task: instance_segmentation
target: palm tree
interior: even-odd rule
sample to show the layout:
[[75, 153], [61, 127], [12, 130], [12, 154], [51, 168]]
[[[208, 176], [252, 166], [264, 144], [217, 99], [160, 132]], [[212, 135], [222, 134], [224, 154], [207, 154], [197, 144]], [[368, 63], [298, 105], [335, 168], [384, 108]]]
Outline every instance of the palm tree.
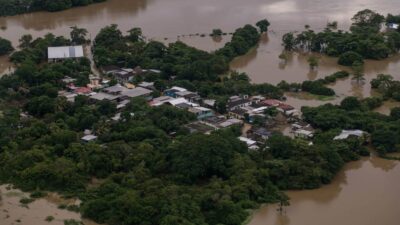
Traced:
[[88, 32], [86, 29], [82, 28], [78, 28], [77, 26], [72, 26], [74, 27], [70, 27], [71, 29], [70, 35], [73, 43], [78, 44], [82, 44], [86, 42], [86, 37], [88, 33]]

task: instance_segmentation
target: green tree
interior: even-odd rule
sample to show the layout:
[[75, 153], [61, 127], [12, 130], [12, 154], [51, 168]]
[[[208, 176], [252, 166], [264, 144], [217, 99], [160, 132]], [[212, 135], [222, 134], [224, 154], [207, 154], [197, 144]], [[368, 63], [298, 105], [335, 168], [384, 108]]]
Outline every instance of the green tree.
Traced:
[[88, 33], [87, 29], [83, 28], [78, 28], [77, 26], [73, 26], [72, 25], [70, 34], [72, 42], [76, 44], [82, 44], [86, 43], [86, 38]]
[[270, 27], [270, 22], [266, 19], [265, 19], [258, 21], [256, 24], [256, 25], [259, 29], [261, 33], [267, 32], [268, 30], [269, 25]]
[[0, 56], [3, 55], [4, 55], [8, 54], [14, 50], [14, 49], [11, 42], [8, 40], [4, 39], [0, 37]]

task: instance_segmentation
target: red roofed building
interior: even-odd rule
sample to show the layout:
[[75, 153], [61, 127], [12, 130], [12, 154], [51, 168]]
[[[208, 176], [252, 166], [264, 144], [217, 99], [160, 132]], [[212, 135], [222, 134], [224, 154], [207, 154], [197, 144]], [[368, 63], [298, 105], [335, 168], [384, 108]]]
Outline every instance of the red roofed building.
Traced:
[[74, 89], [74, 93], [83, 95], [84, 94], [90, 94], [92, 92], [91, 88], [87, 87], [77, 87]]
[[261, 104], [265, 106], [272, 107], [277, 107], [282, 104], [282, 102], [278, 100], [274, 99], [268, 99], [261, 102]]

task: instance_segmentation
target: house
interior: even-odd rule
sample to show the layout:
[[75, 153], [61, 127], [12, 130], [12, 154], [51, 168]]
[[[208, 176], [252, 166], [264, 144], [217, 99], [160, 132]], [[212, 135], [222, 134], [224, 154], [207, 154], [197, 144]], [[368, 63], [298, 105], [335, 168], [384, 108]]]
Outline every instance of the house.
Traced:
[[70, 76], [65, 76], [61, 81], [66, 84], [69, 85], [75, 82], [77, 79], [69, 77]]
[[126, 83], [131, 81], [134, 77], [136, 73], [133, 69], [125, 68], [121, 68], [121, 69], [113, 73], [114, 76], [116, 80], [120, 83]]
[[117, 66], [113, 65], [107, 65], [109, 66], [105, 66], [101, 67], [101, 69], [102, 73], [108, 75], [112, 75], [116, 72], [120, 70], [121, 69]]
[[121, 95], [115, 95], [102, 92], [99, 92], [94, 94], [89, 97], [91, 100], [98, 101], [106, 100], [111, 101], [117, 101], [120, 96]]
[[388, 29], [398, 30], [400, 26], [399, 24], [395, 23], [391, 23], [387, 24], [387, 26]]
[[207, 107], [214, 108], [216, 104], [216, 100], [214, 99], [204, 99], [202, 102], [203, 106]]
[[175, 94], [179, 92], [184, 92], [188, 91], [187, 89], [175, 86], [171, 88], [164, 91], [164, 95], [169, 96], [175, 98], [179, 97]]
[[247, 96], [241, 97], [237, 96], [233, 96], [229, 98], [227, 105], [227, 110], [229, 111], [233, 111], [233, 110], [249, 106], [253, 103], [252, 102]]
[[149, 100], [153, 99], [151, 95], [152, 91], [141, 87], [133, 88], [134, 89], [129, 89], [120, 85], [116, 85], [109, 87], [105, 88], [100, 92], [93, 95], [89, 97], [94, 100], [99, 100], [99, 101], [103, 100], [118, 101], [120, 102], [126, 100], [130, 98], [140, 97], [144, 97], [145, 99]]
[[174, 99], [175, 98], [173, 98], [169, 96], [161, 96], [156, 98], [155, 98], [149, 103], [151, 107], [152, 106], [159, 106], [169, 102]]
[[99, 76], [91, 74], [90, 76], [89, 74], [89, 78], [90, 84], [89, 82], [88, 87], [93, 88], [99, 88], [103, 85], [100, 84], [101, 78]]
[[268, 99], [263, 101], [262, 100], [261, 104], [268, 107], [277, 107], [282, 104], [282, 102], [278, 100], [274, 99]]
[[57, 62], [62, 61], [68, 59], [76, 59], [84, 57], [84, 55], [83, 46], [63, 46], [59, 47], [48, 47], [48, 61], [49, 63], [53, 62]]
[[92, 91], [90, 87], [77, 87], [74, 89], [74, 93], [80, 95], [87, 95], [91, 93], [92, 93]]
[[218, 127], [222, 128], [226, 128], [237, 125], [243, 125], [243, 121], [238, 119], [228, 119], [218, 124]]
[[152, 99], [152, 95], [151, 95], [153, 91], [140, 87], [135, 87], [137, 88], [129, 89], [125, 88], [121, 93], [122, 97], [121, 100], [124, 100], [130, 98], [142, 97], [149, 101]]
[[247, 112], [247, 110], [241, 108], [237, 108], [233, 110], [228, 112], [229, 117], [239, 119], [243, 119], [241, 120], [245, 119], [245, 116]]
[[196, 115], [197, 119], [201, 120], [210, 117], [212, 117], [214, 114], [212, 110], [204, 107], [196, 106], [197, 107], [192, 107], [188, 109], [188, 111]]
[[306, 130], [302, 129], [299, 129], [295, 131], [294, 134], [295, 137], [303, 139], [309, 139], [313, 138], [314, 134], [313, 135], [313, 131]]
[[361, 130], [342, 130], [341, 134], [340, 134], [332, 139], [335, 140], [344, 140], [349, 138], [352, 137], [362, 138], [366, 136], [367, 134], [367, 133]]
[[238, 137], [239, 140], [246, 143], [248, 148], [254, 150], [256, 150], [260, 148], [257, 146], [257, 142], [251, 139], [244, 137]]
[[98, 137], [92, 134], [87, 134], [81, 138], [82, 141], [87, 142], [91, 142], [97, 140]]
[[201, 98], [198, 94], [193, 92], [187, 91], [184, 91], [180, 92], [176, 92], [175, 95], [177, 98], [182, 97], [184, 98], [190, 102], [196, 102], [196, 103], [200, 102]]
[[238, 119], [227, 119], [223, 116], [211, 116], [213, 117], [209, 117], [202, 120], [202, 122], [217, 129], [221, 129], [230, 127], [236, 125], [243, 125], [243, 121]]
[[259, 142], [264, 143], [272, 134], [272, 132], [267, 130], [266, 128], [261, 127], [259, 128], [253, 128], [248, 131], [247, 132], [247, 136]]
[[58, 94], [60, 96], [62, 96], [66, 98], [68, 102], [72, 102], [72, 104], [75, 100], [75, 97], [79, 96], [78, 95], [74, 93], [65, 91], [59, 91]]
[[154, 83], [155, 82], [142, 82], [138, 84], [138, 86], [144, 88], [152, 90], [155, 90]]
[[200, 133], [209, 134], [213, 131], [217, 130], [217, 129], [213, 127], [203, 123], [200, 121], [195, 121], [197, 122], [190, 123], [184, 126], [189, 130], [190, 133]]

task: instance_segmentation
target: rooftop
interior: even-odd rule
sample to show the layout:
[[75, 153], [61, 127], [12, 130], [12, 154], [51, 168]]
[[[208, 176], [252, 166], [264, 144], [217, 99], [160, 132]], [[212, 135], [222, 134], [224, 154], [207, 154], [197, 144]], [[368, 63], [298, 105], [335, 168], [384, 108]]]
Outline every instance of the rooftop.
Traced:
[[48, 50], [48, 58], [51, 59], [60, 59], [75, 58], [79, 58], [84, 57], [84, 55], [83, 46], [62, 46], [60, 47], [49, 47]]

